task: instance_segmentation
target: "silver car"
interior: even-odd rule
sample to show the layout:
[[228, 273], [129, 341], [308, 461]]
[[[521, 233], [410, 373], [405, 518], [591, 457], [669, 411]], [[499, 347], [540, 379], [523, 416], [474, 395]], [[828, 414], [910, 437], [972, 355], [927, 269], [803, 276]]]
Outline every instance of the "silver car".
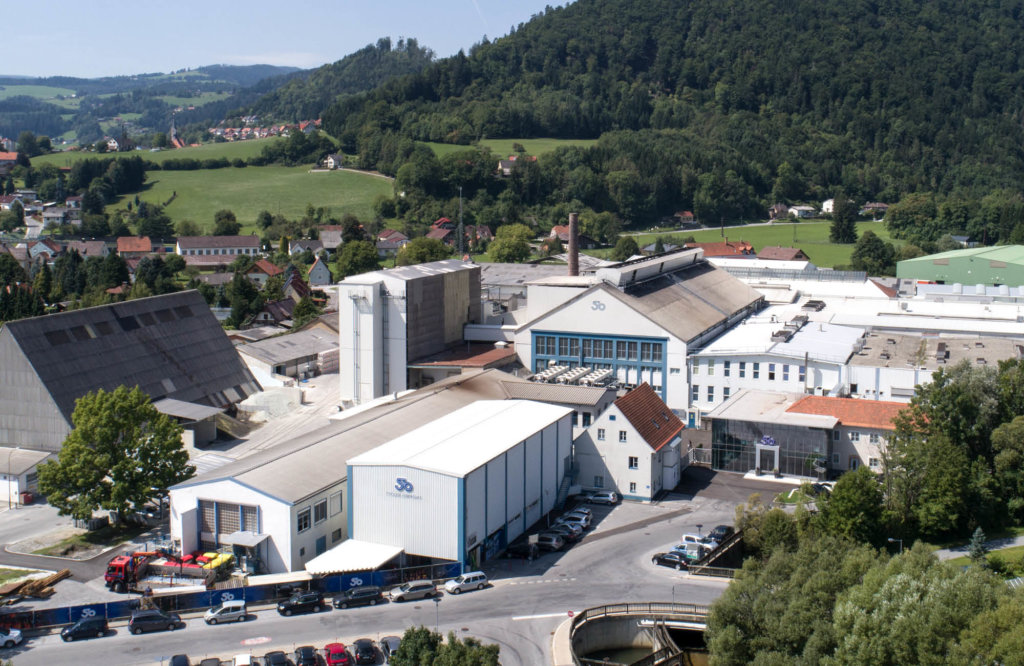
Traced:
[[430, 580], [419, 580], [405, 583], [390, 590], [389, 595], [390, 600], [394, 602], [428, 598], [435, 596], [437, 593], [436, 585]]

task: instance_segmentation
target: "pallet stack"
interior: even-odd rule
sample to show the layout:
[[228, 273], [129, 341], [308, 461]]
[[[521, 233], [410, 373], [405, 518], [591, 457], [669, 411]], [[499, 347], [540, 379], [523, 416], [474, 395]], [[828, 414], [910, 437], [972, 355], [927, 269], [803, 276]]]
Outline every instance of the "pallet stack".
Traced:
[[70, 570], [64, 569], [45, 577], [8, 584], [0, 588], [0, 597], [24, 597], [49, 598], [54, 592], [53, 586], [60, 581], [71, 576]]

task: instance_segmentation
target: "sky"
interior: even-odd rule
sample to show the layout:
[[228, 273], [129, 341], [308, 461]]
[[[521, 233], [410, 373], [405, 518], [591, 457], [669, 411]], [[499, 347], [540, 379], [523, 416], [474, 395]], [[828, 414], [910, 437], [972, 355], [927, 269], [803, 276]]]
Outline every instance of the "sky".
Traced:
[[98, 77], [174, 71], [216, 64], [267, 64], [311, 68], [336, 61], [382, 37], [413, 38], [442, 57], [467, 49], [486, 36], [493, 40], [544, 9], [567, 4], [567, 0], [290, 0], [171, 0], [33, 0], [29, 2], [4, 2], [5, 32], [0, 49], [0, 75]]

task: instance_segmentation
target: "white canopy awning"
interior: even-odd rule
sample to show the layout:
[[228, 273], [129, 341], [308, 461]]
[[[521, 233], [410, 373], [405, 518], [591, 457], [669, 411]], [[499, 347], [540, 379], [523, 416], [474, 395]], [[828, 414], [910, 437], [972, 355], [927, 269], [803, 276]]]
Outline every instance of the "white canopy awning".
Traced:
[[235, 545], [252, 548], [257, 546], [264, 541], [269, 538], [269, 534], [259, 534], [249, 531], [236, 531], [221, 539], [221, 542], [228, 545]]
[[305, 565], [306, 571], [315, 575], [322, 575], [355, 571], [366, 571], [376, 569], [401, 553], [403, 549], [399, 547], [349, 539], [309, 561]]

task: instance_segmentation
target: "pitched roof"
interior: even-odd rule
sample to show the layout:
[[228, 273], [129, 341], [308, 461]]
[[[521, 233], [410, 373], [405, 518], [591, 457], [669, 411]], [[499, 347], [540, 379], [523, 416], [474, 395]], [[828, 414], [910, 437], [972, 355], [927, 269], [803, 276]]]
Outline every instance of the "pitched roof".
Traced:
[[283, 272], [283, 269], [282, 269], [266, 259], [261, 258], [255, 262], [246, 272], [247, 274], [255, 272], [257, 270], [265, 274], [270, 277], [277, 275]]
[[906, 403], [873, 400], [819, 396], [806, 396], [788, 408], [789, 412], [836, 417], [843, 426], [854, 426], [894, 430], [893, 420], [899, 412], [907, 407]]
[[449, 229], [439, 228], [432, 229], [426, 234], [426, 238], [434, 239], [439, 240], [443, 240], [453, 233], [453, 231]]
[[139, 237], [123, 236], [117, 238], [117, 252], [152, 252], [152, 241], [146, 236]]
[[787, 261], [793, 261], [807, 258], [800, 248], [775, 246], [763, 247], [757, 255], [759, 259]]
[[750, 243], [743, 241], [730, 241], [726, 240], [725, 242], [705, 243], [700, 243], [694, 242], [685, 244], [685, 248], [703, 248], [705, 257], [735, 256], [749, 255], [754, 253], [754, 248]]
[[260, 238], [255, 235], [237, 235], [233, 236], [181, 236], [177, 238], [177, 243], [180, 248], [185, 249], [214, 248], [259, 248]]
[[70, 420], [77, 398], [97, 389], [112, 390], [121, 385], [138, 386], [155, 400], [166, 397], [213, 406], [222, 406], [239, 401], [260, 390], [199, 292], [187, 291], [8, 322], [0, 334], [12, 337], [66, 419]]
[[339, 339], [336, 334], [329, 334], [319, 329], [311, 329], [277, 336], [238, 346], [239, 353], [247, 355], [271, 365], [286, 363], [316, 354], [339, 349]]
[[67, 250], [75, 250], [84, 257], [98, 256], [102, 256], [105, 249], [105, 242], [97, 240], [88, 241], [73, 240], [66, 243]]
[[671, 410], [650, 386], [645, 382], [614, 402], [615, 405], [655, 452], [673, 440], [684, 428], [683, 422]]
[[0, 161], [16, 161], [18, 156], [18, 152], [0, 152]]

